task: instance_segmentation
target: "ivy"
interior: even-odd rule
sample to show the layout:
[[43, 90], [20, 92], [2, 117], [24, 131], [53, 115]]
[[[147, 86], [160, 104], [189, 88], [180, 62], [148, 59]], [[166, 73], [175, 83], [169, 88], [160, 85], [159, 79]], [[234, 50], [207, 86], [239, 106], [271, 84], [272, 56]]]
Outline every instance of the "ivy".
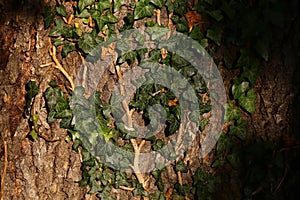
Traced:
[[[171, 19], [177, 31], [182, 32], [198, 42], [213, 55], [217, 54], [219, 49], [222, 45], [233, 44], [240, 48], [239, 54], [231, 56], [230, 52], [225, 52], [222, 59], [228, 69], [239, 69], [240, 73], [232, 82], [229, 103], [225, 104], [225, 111], [224, 122], [229, 125], [227, 132], [221, 134], [216, 147], [216, 158], [212, 165], [213, 168], [223, 167], [228, 162], [235, 170], [242, 162], [240, 156], [235, 147], [238, 141], [244, 141], [247, 137], [247, 130], [248, 122], [241, 118], [246, 115], [251, 115], [255, 110], [256, 94], [253, 88], [255, 84], [260, 63], [256, 53], [267, 60], [270, 45], [267, 39], [256, 40], [251, 27], [240, 27], [246, 19], [240, 16], [246, 9], [241, 6], [241, 2], [231, 1], [219, 3], [213, 0], [199, 1], [193, 8], [189, 7], [188, 0], [151, 0], [131, 1], [130, 5], [126, 5], [126, 1], [122, 0], [111, 1], [107, 0], [78, 0], [73, 13], [85, 26], [89, 26], [89, 31], [80, 28], [78, 23], [72, 25], [65, 22], [63, 18], [68, 16], [64, 2], [53, 9], [47, 6], [44, 16], [45, 28], [52, 27], [49, 34], [53, 39], [53, 46], [62, 46], [61, 54], [64, 59], [71, 51], [81, 51], [84, 57], [89, 54], [93, 56], [93, 50], [102, 42], [110, 37], [116, 30], [120, 32], [133, 28], [136, 21], [153, 16], [156, 9], [166, 9], [168, 14], [173, 13]], [[137, 133], [124, 133], [119, 123], [110, 119], [119, 119], [124, 115], [122, 107], [123, 96], [112, 94], [109, 100], [109, 105], [103, 103], [98, 92], [93, 93], [88, 99], [84, 97], [84, 89], [80, 87], [75, 88], [74, 93], [66, 94], [56, 85], [51, 85], [44, 93], [48, 116], [47, 120], [50, 124], [60, 119], [60, 127], [68, 129], [69, 136], [67, 141], [72, 141], [74, 150], [81, 153], [83, 161], [81, 166], [82, 174], [82, 180], [78, 183], [83, 186], [88, 185], [91, 194], [95, 193], [99, 199], [114, 199], [110, 195], [112, 189], [125, 187], [134, 188], [132, 193], [136, 196], [144, 196], [153, 199], [184, 199], [186, 195], [193, 193], [195, 199], [212, 199], [216, 186], [219, 182], [219, 178], [198, 168], [193, 177], [193, 187], [186, 185], [174, 184], [175, 192], [168, 198], [164, 194], [166, 188], [162, 179], [163, 168], [156, 163], [158, 170], [151, 172], [158, 190], [149, 195], [142, 185], [137, 180], [123, 172], [116, 171], [100, 162], [85, 147], [86, 143], [96, 151], [113, 154], [110, 142], [129, 152], [133, 152], [133, 147], [129, 140], [138, 137]], [[182, 111], [174, 93], [163, 86], [150, 83], [155, 77], [145, 75], [145, 84], [137, 89], [129, 105], [130, 109], [134, 109], [141, 114], [146, 125], [155, 131], [159, 123], [157, 119], [149, 119], [157, 104], [161, 105], [165, 113], [166, 122], [164, 132], [164, 137], [172, 137], [179, 130]], [[189, 52], [168, 53], [164, 59], [159, 49], [142, 49], [128, 52], [128, 44], [119, 44], [118, 49], [122, 52], [127, 52], [118, 58], [117, 64], [121, 65], [125, 63], [129, 65], [136, 63], [150, 62], [158, 63], [163, 66], [169, 66], [176, 70], [185, 77], [197, 93], [200, 114], [208, 113], [212, 109], [211, 102], [202, 102], [202, 95], [210, 95], [206, 84], [195, 68], [190, 65], [189, 61], [182, 58], [179, 53], [187, 53]], [[153, 150], [160, 153], [168, 159], [175, 159], [177, 156], [174, 148], [170, 147], [161, 139], [146, 133], [145, 140], [149, 141]], [[200, 23], [206, 23], [203, 27], [196, 24], [190, 27], [190, 22], [186, 15], [188, 11], [200, 13], [202, 17]], [[180, 97], [188, 101], [191, 95], [186, 89], [187, 83], [174, 78], [178, 90], [182, 91]], [[27, 109], [29, 109], [38, 90], [34, 83], [30, 83], [26, 100]], [[114, 26], [119, 22], [116, 14], [123, 5], [130, 11], [123, 19], [124, 23], [123, 27]], [[172, 166], [177, 173], [189, 173], [188, 167], [181, 159]], [[150, 32], [151, 39], [159, 41], [165, 36], [168, 30], [157, 32]], [[123, 155], [116, 153], [120, 166], [127, 166], [129, 162]], [[209, 123], [208, 119], [203, 118], [199, 123], [199, 127], [202, 132]], [[256, 41], [253, 49], [246, 49], [248, 38], [252, 39], [248, 41]], [[146, 39], [137, 34], [135, 38], [142, 45]], [[150, 27], [159, 25], [148, 19], [145, 25]], [[36, 131], [29, 134], [33, 139], [37, 137]], [[34, 124], [38, 116], [33, 115], [31, 119]], [[192, 116], [195, 122], [199, 122], [199, 116]], [[281, 24], [279, 19], [274, 19], [272, 23]], [[162, 79], [171, 80], [169, 76], [162, 76]], [[110, 155], [102, 155], [104, 160]], [[174, 43], [171, 38], [168, 43]], [[173, 49], [178, 49], [174, 44]], [[82, 133], [87, 133], [83, 138]], [[122, 144], [117, 143], [122, 139]], [[54, 26], [50, 26], [55, 21]], [[99, 124], [95, 123], [96, 119]]]
[[149, 17], [153, 15], [154, 11], [154, 6], [149, 4], [148, 4], [146, 0], [143, 0], [138, 2], [134, 11], [134, 19], [138, 19], [146, 17]]

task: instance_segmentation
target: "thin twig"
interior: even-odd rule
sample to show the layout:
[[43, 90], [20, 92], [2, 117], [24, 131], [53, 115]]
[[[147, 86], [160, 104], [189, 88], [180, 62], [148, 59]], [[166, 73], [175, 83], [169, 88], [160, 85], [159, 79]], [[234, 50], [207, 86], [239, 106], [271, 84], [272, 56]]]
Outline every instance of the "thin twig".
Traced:
[[158, 9], [155, 10], [155, 11], [157, 15], [157, 23], [160, 27], [161, 25], [161, 11]]
[[[141, 173], [138, 165], [139, 161], [139, 156], [141, 149], [143, 146], [145, 142], [142, 141], [140, 145], [140, 147], [137, 143], [136, 139], [131, 138], [130, 141], [133, 146], [135, 155], [134, 160], [134, 164], [135, 165], [131, 166], [140, 184], [142, 184], [143, 188], [148, 192], [148, 188], [146, 187], [146, 183], [142, 173]], [[126, 102], [126, 98], [122, 101], [122, 105], [127, 115], [128, 124], [128, 128], [132, 128], [132, 115], [134, 111], [135, 110], [129, 110], [129, 108]], [[123, 97], [125, 94], [125, 88], [122, 81], [122, 74], [119, 66], [117, 65], [116, 64], [115, 69], [118, 77], [118, 81], [120, 86], [120, 92]]]
[[4, 184], [6, 173], [8, 161], [7, 160], [7, 146], [6, 141], [3, 140], [4, 150], [4, 162], [3, 171], [1, 179], [1, 184], [0, 199], [3, 200], [4, 200]]
[[119, 186], [119, 188], [127, 191], [133, 191], [135, 188], [123, 186]]
[[72, 91], [74, 91], [74, 84], [73, 80], [68, 73], [67, 73], [58, 60], [56, 56], [56, 48], [53, 44], [52, 49], [52, 53], [50, 50], [50, 54], [52, 58], [56, 65], [55, 64], [55, 68], [56, 68], [62, 72], [62, 73], [68, 80], [70, 82]]
[[182, 187], [183, 183], [181, 173], [179, 170], [177, 173], [178, 182]]

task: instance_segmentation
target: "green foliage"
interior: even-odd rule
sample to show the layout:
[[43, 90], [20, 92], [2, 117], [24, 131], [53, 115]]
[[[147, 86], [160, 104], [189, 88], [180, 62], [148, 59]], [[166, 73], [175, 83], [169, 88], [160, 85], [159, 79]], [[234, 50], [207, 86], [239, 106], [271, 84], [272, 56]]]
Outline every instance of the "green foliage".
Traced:
[[28, 110], [31, 106], [33, 98], [38, 94], [39, 90], [37, 86], [35, 81], [29, 81], [26, 85], [25, 90], [26, 88], [26, 92], [27, 92], [25, 96], [26, 106], [26, 114], [29, 114]]
[[[185, 14], [189, 11], [187, 0], [143, 0], [136, 2], [132, 1], [129, 10], [134, 9], [123, 18], [125, 24], [117, 31], [121, 32], [132, 28], [135, 21], [148, 17], [153, 17], [155, 9], [167, 8], [168, 14], [173, 13], [172, 20], [177, 30], [189, 36], [200, 43], [204, 48], [208, 48], [211, 53], [217, 53], [219, 47], [230, 43], [240, 48], [240, 55], [231, 55], [227, 51], [222, 57], [227, 68], [232, 69], [239, 68], [241, 73], [232, 82], [230, 102], [225, 105], [226, 112], [224, 118], [225, 123], [231, 123], [226, 134], [221, 134], [216, 147], [216, 160], [212, 163], [213, 168], [221, 167], [228, 163], [235, 169], [242, 163], [236, 147], [238, 142], [247, 139], [247, 121], [241, 119], [243, 115], [253, 113], [255, 109], [256, 95], [253, 89], [256, 81], [260, 61], [257, 57], [257, 53], [267, 61], [270, 43], [268, 38], [257, 38], [256, 33], [260, 34], [269, 28], [265, 26], [255, 31], [249, 20], [261, 22], [252, 11], [242, 5], [244, 3], [237, 1], [226, 1], [220, 2], [213, 0], [199, 1], [193, 9], [200, 13], [205, 23], [205, 29], [195, 26], [190, 30]], [[138, 182], [122, 172], [117, 172], [100, 162], [85, 149], [84, 144], [89, 144], [98, 151], [112, 153], [111, 147], [108, 142], [118, 145], [118, 139], [126, 140], [137, 137], [136, 133], [126, 134], [120, 129], [110, 126], [111, 118], [122, 118], [122, 96], [112, 95], [110, 99], [110, 106], [103, 104], [100, 99], [101, 94], [96, 92], [87, 99], [83, 96], [84, 88], [76, 88], [72, 94], [64, 94], [60, 88], [55, 85], [51, 85], [44, 94], [48, 115], [47, 119], [50, 124], [60, 118], [60, 126], [69, 130], [69, 140], [73, 140], [73, 149], [78, 152], [80, 146], [83, 160], [82, 165], [82, 180], [78, 183], [83, 186], [88, 185], [91, 193], [96, 193], [97, 198], [106, 199], [113, 199], [110, 195], [112, 188], [117, 188], [121, 186], [134, 187], [133, 195], [147, 196], [151, 199], [166, 199], [164, 195], [164, 184], [161, 176], [164, 169], [151, 172], [158, 190], [149, 195]], [[73, 26], [66, 24], [61, 18], [69, 16], [63, 3], [53, 8], [47, 6], [44, 16], [45, 29], [50, 27], [54, 19], [55, 23], [48, 35], [54, 39], [53, 45], [58, 46], [63, 45], [61, 55], [65, 57], [72, 51], [80, 51], [84, 55], [93, 54], [93, 50], [104, 40], [101, 35], [105, 35], [108, 39], [116, 29], [115, 24], [119, 21], [114, 14], [125, 4], [125, 0], [116, 0], [112, 2], [108, 0], [79, 0], [77, 6], [74, 7], [74, 15], [92, 28], [92, 32], [86, 32], [77, 25]], [[150, 82], [154, 77], [146, 76], [146, 84], [138, 88], [130, 104], [130, 108], [134, 108], [139, 112], [143, 113], [143, 119], [150, 129], [156, 130], [158, 123], [158, 119], [150, 119], [151, 113], [150, 107], [155, 108], [154, 104], [161, 104], [166, 114], [166, 120], [165, 137], [172, 136], [179, 128], [181, 117], [180, 102], [175, 105], [168, 105], [177, 97], [168, 89]], [[200, 114], [208, 113], [211, 109], [210, 102], [202, 103], [201, 95], [209, 93], [208, 89], [203, 79], [189, 62], [176, 54], [168, 53], [167, 57], [163, 59], [159, 49], [150, 50], [144, 49], [128, 52], [128, 48], [124, 43], [124, 47], [117, 47], [127, 52], [119, 57], [117, 61], [120, 65], [124, 63], [131, 64], [137, 62], [149, 61], [172, 67], [183, 75], [192, 86], [197, 94]], [[172, 199], [184, 199], [187, 194], [193, 192], [195, 199], [212, 199], [215, 187], [219, 181], [217, 177], [202, 171], [199, 167], [193, 177], [193, 189], [187, 185], [174, 184], [176, 192], [172, 195]], [[169, 159], [176, 158], [175, 150], [166, 146], [162, 140], [151, 135], [145, 138], [151, 142], [151, 148]], [[182, 91], [180, 97], [188, 101], [190, 96], [189, 92], [185, 90], [187, 84], [179, 80], [174, 80], [177, 84], [177, 88]], [[32, 82], [26, 100], [27, 109], [31, 107], [31, 102], [38, 91], [37, 87]], [[188, 173], [188, 167], [180, 160], [173, 166], [176, 172]], [[263, 25], [266, 21], [278, 25], [282, 24], [282, 16], [276, 15], [275, 19], [263, 19]], [[150, 33], [153, 40], [159, 40], [167, 33], [163, 31], [158, 33]], [[125, 142], [120, 148], [133, 153], [133, 146]], [[204, 130], [209, 121], [203, 118], [199, 123], [200, 131]], [[122, 155], [118, 155], [121, 165], [126, 166], [129, 162]], [[259, 3], [261, 11], [274, 3]], [[159, 26], [148, 19], [146, 27]], [[275, 15], [277, 6], [265, 10]], [[37, 137], [37, 133], [33, 130], [30, 134], [33, 140]], [[144, 38], [137, 35], [137, 41], [143, 44]], [[74, 115], [76, 115], [76, 128], [71, 123]], [[193, 120], [198, 122], [199, 116], [192, 116]], [[39, 116], [31, 117], [33, 124]], [[168, 81], [170, 77], [161, 77]], [[250, 42], [250, 49], [245, 46]], [[247, 190], [253, 192], [253, 187]], [[84, 131], [86, 137], [81, 136]], [[159, 92], [162, 88], [165, 92]], [[99, 122], [98, 126], [95, 121]]]
[[94, 30], [90, 33], [83, 33], [83, 38], [82, 40], [78, 42], [78, 46], [84, 53], [88, 54], [92, 52], [99, 43], [103, 41], [103, 39], [96, 34], [98, 33]]
[[134, 11], [134, 19], [141, 19], [139, 18], [149, 17], [153, 15], [154, 11], [154, 6], [148, 3], [150, 2], [146, 0], [142, 0], [138, 2], [137, 1], [136, 7]]
[[219, 178], [214, 176], [211, 174], [204, 172], [203, 172], [201, 168], [198, 168], [195, 173], [193, 177], [194, 194], [195, 198], [195, 199], [204, 200], [212, 200], [213, 198], [213, 193], [214, 195], [216, 185], [221, 182], [220, 181]]
[[53, 22], [53, 20], [56, 14], [56, 9], [52, 9], [51, 6], [47, 6], [45, 9], [44, 18], [44, 25], [45, 29], [49, 28], [50, 26]]
[[56, 8], [56, 12], [60, 15], [66, 17], [67, 17], [68, 14], [64, 5], [60, 4], [62, 5], [60, 5], [57, 7]]

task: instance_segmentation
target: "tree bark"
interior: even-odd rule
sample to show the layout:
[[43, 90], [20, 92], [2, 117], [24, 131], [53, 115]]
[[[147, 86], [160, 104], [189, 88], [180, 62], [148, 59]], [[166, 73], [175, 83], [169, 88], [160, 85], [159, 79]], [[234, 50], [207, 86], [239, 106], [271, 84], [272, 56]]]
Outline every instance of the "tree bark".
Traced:
[[[52, 125], [49, 130], [44, 130], [45, 135], [54, 141], [47, 141], [39, 136], [33, 143], [27, 136], [30, 131], [29, 120], [29, 116], [24, 116], [25, 100], [25, 85], [30, 80], [34, 80], [39, 84], [41, 83], [48, 84], [49, 73], [55, 78], [64, 82], [64, 77], [54, 69], [48, 68], [41, 68], [40, 65], [52, 61], [48, 51], [50, 46], [48, 38], [48, 31], [44, 30], [42, 11], [45, 2], [37, 0], [33, 1], [1, 1], [0, 7], [1, 13], [1, 25], [0, 30], [1, 40], [0, 92], [1, 96], [0, 101], [0, 154], [1, 158], [0, 163], [0, 170], [3, 186], [0, 190], [4, 192], [3, 199], [83, 199], [86, 189], [79, 186], [76, 182], [81, 179], [81, 165], [80, 156], [72, 150], [72, 144], [65, 141], [67, 134], [65, 130], [59, 128], [58, 124]], [[77, 62], [78, 57], [68, 58]], [[39, 113], [39, 117], [43, 117], [43, 113]], [[3, 166], [7, 167], [6, 174]], [[5, 155], [7, 155], [7, 161], [4, 160]], [[43, 105], [42, 100], [39, 104]]]

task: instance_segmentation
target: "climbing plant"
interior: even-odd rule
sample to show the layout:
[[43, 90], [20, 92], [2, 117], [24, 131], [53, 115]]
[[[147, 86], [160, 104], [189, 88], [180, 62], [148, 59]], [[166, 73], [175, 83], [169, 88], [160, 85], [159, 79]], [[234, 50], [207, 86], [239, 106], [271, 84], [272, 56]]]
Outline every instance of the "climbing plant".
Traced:
[[[87, 99], [84, 95], [86, 89], [82, 87], [75, 87], [72, 79], [63, 69], [56, 57], [56, 49], [64, 59], [71, 51], [77, 51], [84, 58], [91, 54], [98, 45], [116, 36], [118, 32], [129, 30], [135, 28], [135, 22], [142, 22], [145, 27], [162, 27], [161, 14], [163, 8], [167, 14], [167, 28], [183, 33], [196, 41], [204, 47], [214, 59], [215, 63], [222, 64], [229, 70], [235, 70], [239, 72], [231, 82], [230, 94], [228, 94], [228, 102], [225, 106], [224, 127], [215, 149], [215, 159], [211, 167], [217, 170], [228, 163], [236, 170], [241, 165], [240, 150], [240, 143], [247, 138], [247, 129], [248, 121], [243, 117], [255, 113], [256, 92], [253, 88], [256, 82], [259, 66], [262, 59], [267, 60], [269, 56], [270, 41], [266, 38], [260, 38], [258, 33], [271, 30], [271, 26], [281, 26], [284, 22], [280, 16], [271, 19], [266, 15], [258, 30], [254, 31], [255, 27], [244, 25], [250, 20], [255, 20], [261, 11], [275, 12], [280, 5], [270, 2], [266, 3], [260, 2], [256, 5], [251, 1], [226, 1], [221, 2], [212, 0], [197, 1], [193, 4], [186, 0], [144, 0], [127, 2], [123, 0], [87, 0], [67, 1], [61, 0], [54, 6], [48, 6], [44, 13], [44, 21], [45, 29], [49, 29], [49, 35], [53, 46], [51, 55], [57, 67], [66, 77], [70, 82], [71, 88], [65, 92], [57, 83], [51, 82], [43, 95], [48, 113], [47, 122], [52, 123], [60, 119], [60, 127], [68, 130], [67, 142], [73, 142], [73, 149], [82, 155], [82, 180], [78, 183], [82, 186], [88, 185], [91, 193], [102, 199], [114, 199], [110, 194], [113, 188], [131, 191], [133, 195], [148, 197], [152, 199], [183, 199], [190, 194], [199, 199], [212, 199], [215, 187], [220, 182], [220, 178], [198, 168], [193, 177], [193, 185], [182, 184], [181, 173], [188, 173], [189, 169], [183, 158], [176, 159], [174, 170], [178, 175], [178, 182], [174, 185], [174, 189], [166, 192], [161, 175], [166, 167], [158, 167], [148, 175], [155, 179], [156, 191], [149, 191], [145, 177], [140, 173], [138, 168], [133, 167], [135, 177], [114, 169], [96, 158], [84, 144], [91, 144], [95, 151], [112, 153], [111, 143], [129, 152], [139, 153], [145, 143], [150, 144], [151, 149], [159, 152], [166, 144], [164, 139], [173, 136], [180, 128], [180, 103], [172, 91], [162, 85], [150, 83], [138, 88], [127, 109], [142, 113], [142, 117], [145, 123], [155, 130], [158, 122], [151, 120], [149, 107], [160, 104], [166, 112], [166, 125], [163, 138], [152, 136], [146, 137], [138, 146], [136, 134], [129, 134], [118, 128], [115, 123], [112, 114], [118, 115], [118, 108], [111, 105], [122, 105], [123, 97], [111, 95], [109, 104], [101, 102], [101, 92], [94, 92]], [[210, 95], [206, 84], [202, 77], [196, 74], [194, 67], [186, 60], [176, 54], [164, 51], [164, 49], [140, 49], [126, 53], [116, 59], [116, 65], [140, 63], [145, 59], [176, 69], [191, 84], [196, 91], [201, 115], [211, 111], [211, 102], [202, 100]], [[32, 81], [27, 84], [26, 111], [30, 116], [30, 122], [32, 129], [29, 135], [34, 141], [40, 135], [34, 127], [39, 115], [29, 112], [35, 97], [38, 93], [38, 86]], [[128, 156], [125, 160], [120, 152], [117, 156], [119, 161], [118, 165], [126, 167], [136, 158]], [[202, 132], [210, 120], [203, 117], [199, 122], [199, 128]], [[126, 15], [122, 17], [123, 24], [119, 24], [118, 13], [122, 8], [126, 8]], [[169, 158], [176, 158], [176, 149], [168, 148], [168, 154]], [[232, 54], [225, 48], [235, 46], [236, 52]], [[116, 68], [117, 80], [122, 81], [119, 69]], [[182, 98], [189, 99], [189, 94], [182, 93]], [[84, 137], [79, 134], [83, 130], [88, 134]], [[254, 188], [248, 187], [247, 195]], [[245, 11], [250, 11], [250, 15], [243, 15]], [[249, 46], [255, 40], [255, 46]], [[76, 115], [76, 126], [73, 124]], [[101, 155], [104, 160], [106, 155]]]

